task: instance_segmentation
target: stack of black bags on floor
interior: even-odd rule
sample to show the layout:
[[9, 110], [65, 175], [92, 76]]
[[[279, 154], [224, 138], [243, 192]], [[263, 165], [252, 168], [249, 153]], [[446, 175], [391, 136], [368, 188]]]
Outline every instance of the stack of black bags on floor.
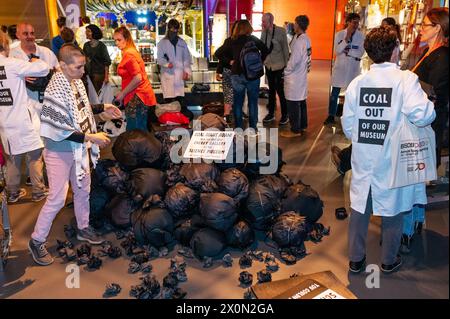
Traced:
[[268, 165], [259, 160], [256, 152], [249, 152], [249, 147], [242, 136], [235, 136], [227, 163], [186, 163], [174, 164], [170, 159], [170, 150], [174, 144], [165, 133], [154, 133], [135, 130], [120, 134], [112, 148], [116, 161], [108, 160], [99, 161], [94, 173], [91, 191], [91, 225], [100, 229], [106, 221], [119, 228], [132, 228], [138, 244], [159, 248], [169, 246], [176, 242], [191, 249], [193, 255], [199, 258], [220, 258], [227, 247], [245, 250], [255, 241], [255, 231], [262, 231], [269, 235], [278, 246], [281, 253], [290, 262], [304, 255], [304, 241], [310, 239], [317, 242], [327, 231], [322, 225], [317, 223], [323, 212], [323, 204], [318, 194], [310, 186], [300, 183], [294, 184], [280, 172], [283, 165], [281, 149], [267, 143], [261, 143], [256, 146], [279, 154], [275, 173], [271, 175], [260, 175], [260, 168]]

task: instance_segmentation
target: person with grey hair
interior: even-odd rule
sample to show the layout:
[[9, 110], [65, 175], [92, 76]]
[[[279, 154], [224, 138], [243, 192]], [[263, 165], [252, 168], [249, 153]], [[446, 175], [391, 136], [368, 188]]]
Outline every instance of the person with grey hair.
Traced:
[[283, 73], [289, 59], [289, 48], [286, 31], [283, 27], [276, 26], [274, 23], [274, 16], [270, 13], [265, 13], [262, 18], [262, 29], [261, 40], [269, 50], [270, 53], [264, 62], [266, 75], [268, 82], [269, 90], [268, 113], [263, 120], [264, 123], [270, 123], [275, 119], [276, 99], [276, 95], [278, 95], [280, 101], [281, 113], [280, 125], [284, 125], [288, 123], [287, 105], [284, 93]]

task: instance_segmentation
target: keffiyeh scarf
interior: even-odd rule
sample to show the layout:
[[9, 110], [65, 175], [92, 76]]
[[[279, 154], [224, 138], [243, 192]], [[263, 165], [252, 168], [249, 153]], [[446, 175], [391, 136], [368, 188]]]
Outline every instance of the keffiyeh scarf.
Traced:
[[[41, 136], [57, 142], [62, 141], [66, 139], [75, 132], [92, 133], [96, 133], [96, 125], [90, 104], [82, 81], [78, 79], [69, 83], [68, 79], [60, 72], [56, 72], [50, 81], [45, 91], [43, 105], [41, 113]], [[95, 169], [99, 156], [99, 149], [98, 145], [89, 143], [78, 143], [71, 141], [71, 145], [75, 163], [75, 170], [77, 178], [77, 186], [81, 188], [81, 181], [89, 172], [89, 154], [88, 149], [90, 149], [90, 156]]]

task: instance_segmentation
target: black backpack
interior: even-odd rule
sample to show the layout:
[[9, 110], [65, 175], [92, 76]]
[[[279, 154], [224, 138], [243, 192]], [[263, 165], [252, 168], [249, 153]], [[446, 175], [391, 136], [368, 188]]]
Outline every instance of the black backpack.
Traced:
[[254, 41], [249, 39], [245, 44], [240, 54], [240, 63], [245, 75], [246, 79], [250, 81], [255, 80], [261, 77], [264, 73], [264, 67], [262, 59], [261, 54]]

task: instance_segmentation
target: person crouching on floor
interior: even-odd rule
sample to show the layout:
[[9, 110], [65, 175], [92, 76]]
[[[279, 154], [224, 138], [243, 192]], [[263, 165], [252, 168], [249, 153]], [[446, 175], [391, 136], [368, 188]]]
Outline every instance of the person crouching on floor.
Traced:
[[97, 133], [93, 113], [103, 113], [107, 119], [121, 118], [121, 111], [116, 107], [110, 104], [90, 105], [81, 77], [83, 76], [86, 59], [82, 51], [76, 46], [72, 44], [64, 44], [59, 52], [59, 61], [62, 72], [55, 72], [45, 91], [43, 106], [41, 114], [41, 135], [44, 140], [44, 160], [46, 165], [49, 184], [49, 194], [46, 201], [41, 210], [29, 243], [29, 249], [35, 262], [40, 265], [50, 265], [54, 260], [47, 250], [45, 243], [54, 219], [59, 212], [64, 206], [70, 182], [74, 193], [74, 209], [78, 228], [77, 239], [94, 244], [101, 244], [103, 241], [89, 225], [89, 215], [90, 173], [89, 156], [95, 166], [99, 157], [99, 148], [107, 145], [110, 141], [105, 133]]

